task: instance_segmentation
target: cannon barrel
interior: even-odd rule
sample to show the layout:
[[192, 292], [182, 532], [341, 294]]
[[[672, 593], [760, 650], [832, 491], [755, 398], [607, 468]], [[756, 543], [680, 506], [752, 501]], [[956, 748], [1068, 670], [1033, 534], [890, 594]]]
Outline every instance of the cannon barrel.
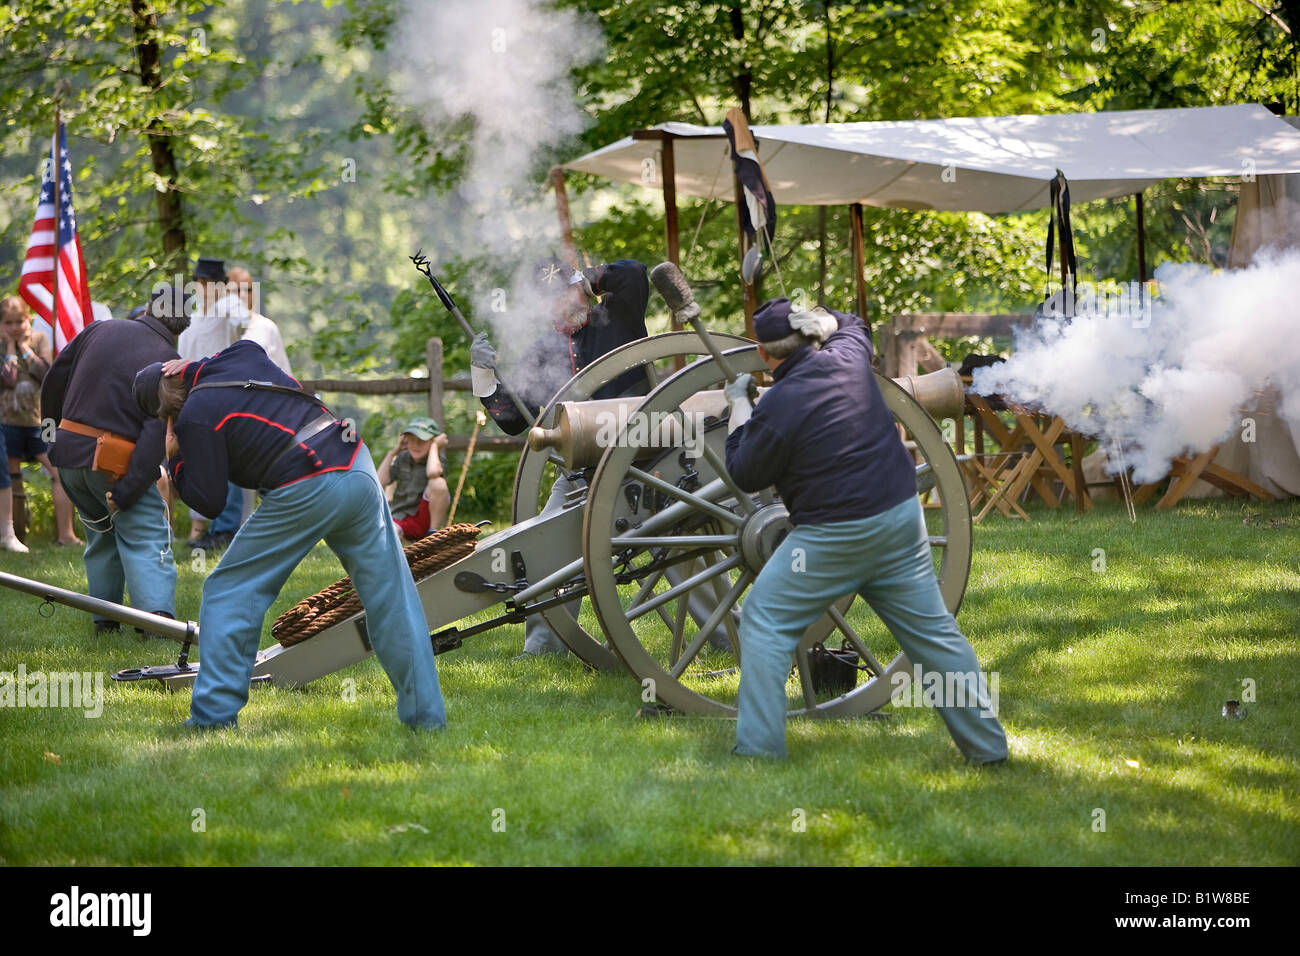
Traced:
[[937, 371], [917, 376], [905, 376], [891, 379], [921, 405], [930, 416], [937, 421], [960, 418], [963, 414], [965, 403], [965, 391], [959, 374], [950, 366]]
[[722, 390], [707, 390], [698, 393], [682, 404], [683, 417], [655, 414], [638, 423], [634, 418], [644, 397], [636, 396], [612, 399], [558, 403], [554, 428], [533, 427], [528, 434], [529, 447], [534, 451], [556, 450], [570, 470], [590, 467], [598, 463], [605, 450], [615, 442], [625, 426], [634, 425], [642, 430], [638, 442], [642, 449], [639, 459], [649, 458], [666, 448], [680, 446], [694, 437], [694, 428], [707, 417], [724, 418], [729, 410]]
[[[626, 425], [633, 424], [633, 416], [644, 399], [638, 396], [581, 402], [562, 402], [557, 406], [555, 426], [551, 428], [535, 427], [528, 434], [529, 447], [534, 451], [553, 450], [562, 458], [566, 467], [574, 470], [595, 466]], [[929, 374], [892, 379], [935, 419], [954, 418], [963, 413], [964, 393], [960, 377], [949, 367]], [[639, 458], [648, 458], [665, 448], [680, 445], [692, 435], [683, 433], [694, 425], [657, 414], [638, 424], [643, 431], [638, 442], [643, 451]], [[725, 417], [728, 405], [721, 390], [705, 390], [682, 402], [681, 409], [685, 415]]]

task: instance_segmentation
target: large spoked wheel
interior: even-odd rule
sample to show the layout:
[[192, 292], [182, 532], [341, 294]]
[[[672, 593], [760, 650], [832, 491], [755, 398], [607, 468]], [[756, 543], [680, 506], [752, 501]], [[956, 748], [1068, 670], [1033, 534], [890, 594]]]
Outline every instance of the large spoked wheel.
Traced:
[[[589, 400], [599, 389], [631, 369], [646, 368], [652, 387], [671, 372], [671, 360], [681, 358], [689, 361], [705, 352], [698, 334], [690, 331], [666, 333], [634, 341], [610, 352], [582, 370], [561, 388], [542, 411], [536, 424], [553, 427], [557, 406], [562, 402]], [[525, 445], [517, 466], [512, 501], [512, 523], [519, 523], [540, 513], [557, 478], [568, 473], [558, 455], [550, 450], [537, 452]], [[565, 605], [541, 612], [543, 617], [564, 643], [585, 663], [599, 669], [621, 669], [623, 665], [602, 639], [593, 638]], [[753, 345], [747, 338], [728, 334], [713, 334], [722, 347]]]
[[[734, 716], [743, 654], [736, 623], [750, 585], [789, 529], [788, 514], [771, 490], [749, 495], [734, 485], [724, 468], [726, 425], [719, 420], [707, 427], [700, 457], [692, 459], [677, 448], [659, 452], [637, 447], [628, 428], [605, 454], [592, 479], [583, 523], [584, 565], [595, 612], [616, 653], [661, 702], [681, 712]], [[895, 641], [858, 595], [846, 595], [804, 633], [787, 688], [791, 715], [858, 715], [878, 710], [902, 685], [911, 666]], [[885, 399], [916, 459], [918, 484], [924, 500], [936, 575], [947, 608], [956, 613], [965, 590], [971, 559], [971, 519], [960, 470], [936, 423], [909, 395], [889, 380], [877, 376]], [[682, 402], [723, 385], [723, 375], [712, 358], [703, 358], [665, 381], [639, 407], [646, 417], [682, 414]], [[816, 643], [840, 643], [857, 653], [865, 668], [851, 688], [832, 688], [815, 681], [809, 651]], [[738, 371], [756, 372], [764, 368], [753, 347], [728, 351], [727, 358]], [[712, 610], [701, 624], [691, 612], [702, 603]], [[723, 651], [714, 646], [719, 636], [728, 638]], [[726, 407], [718, 395], [720, 415]]]

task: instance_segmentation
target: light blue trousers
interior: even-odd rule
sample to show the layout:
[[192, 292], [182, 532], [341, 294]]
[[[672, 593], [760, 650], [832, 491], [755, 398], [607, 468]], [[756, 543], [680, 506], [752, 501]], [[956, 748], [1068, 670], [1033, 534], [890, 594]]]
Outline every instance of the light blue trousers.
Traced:
[[[857, 591], [883, 621], [911, 662], [926, 672], [968, 674], [979, 672], [977, 657], [944, 604], [933, 568], [920, 499], [911, 498], [883, 513], [859, 520], [795, 527], [764, 565], [743, 605], [740, 629], [743, 662], [739, 692], [736, 754], [785, 757], [786, 686], [793, 655], [805, 630], [837, 599]], [[983, 698], [962, 707], [937, 707], [960, 751], [974, 764], [1007, 757], [1005, 732]]]
[[59, 474], [67, 494], [78, 510], [86, 535], [85, 562], [89, 595], [119, 604], [128, 590], [131, 606], [139, 610], [174, 616], [177, 573], [170, 544], [165, 502], [155, 486], [151, 485], [130, 508], [109, 516], [105, 495], [113, 486], [107, 478], [88, 468], [60, 468]]
[[399, 720], [412, 727], [442, 729], [446, 720], [428, 626], [368, 451], [362, 446], [351, 469], [329, 472], [268, 492], [204, 583], [200, 620], [200, 668], [194, 685], [189, 726], [235, 726], [238, 712], [246, 702], [265, 615], [294, 568], [322, 537], [343, 564], [366, 610], [367, 636], [396, 691]]
[[[545, 654], [567, 655], [570, 650], [539, 612], [525, 618], [525, 636], [524, 653], [536, 655]], [[540, 513], [545, 516], [561, 510], [570, 492], [583, 488], [585, 483], [580, 480], [571, 480], [562, 474], [555, 481], [548, 498]], [[579, 617], [582, 602], [580, 598], [563, 605], [575, 618]]]

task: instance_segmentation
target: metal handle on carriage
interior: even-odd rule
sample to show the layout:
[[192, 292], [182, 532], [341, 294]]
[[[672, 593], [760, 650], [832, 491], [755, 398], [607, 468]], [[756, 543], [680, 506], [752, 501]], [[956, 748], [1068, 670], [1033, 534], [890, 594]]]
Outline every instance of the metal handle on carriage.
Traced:
[[198, 626], [195, 622], [181, 621], [132, 608], [8, 573], [0, 572], [0, 585], [39, 597], [50, 603], [55, 602], [111, 620], [164, 636], [183, 643], [198, 641]]

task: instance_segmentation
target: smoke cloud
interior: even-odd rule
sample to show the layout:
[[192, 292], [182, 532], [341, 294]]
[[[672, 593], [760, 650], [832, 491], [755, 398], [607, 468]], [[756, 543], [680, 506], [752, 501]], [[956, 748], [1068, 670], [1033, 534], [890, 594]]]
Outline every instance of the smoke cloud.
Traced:
[[1260, 392], [1271, 385], [1280, 391], [1279, 413], [1300, 436], [1300, 250], [1264, 249], [1245, 269], [1217, 272], [1200, 265], [1166, 264], [1155, 270], [1161, 292], [1144, 315], [1096, 312], [1057, 319], [1041, 319], [1031, 328], [1018, 332], [1011, 360], [973, 373], [973, 390], [982, 395], [997, 394], [1056, 415], [1080, 432], [1119, 443], [1138, 483], [1156, 481], [1167, 474], [1171, 460], [1183, 452], [1201, 453], [1232, 435], [1255, 405]]
[[[433, 131], [467, 117], [471, 124], [467, 170], [450, 201], [452, 215], [444, 217], [455, 234], [436, 242], [464, 258], [489, 254], [514, 275], [504, 288], [479, 287], [474, 296], [476, 318], [489, 321], [507, 373], [513, 356], [544, 332], [549, 322], [545, 306], [524, 278], [535, 262], [557, 251], [559, 240], [555, 210], [543, 188], [540, 164], [549, 152], [582, 131], [587, 120], [578, 107], [570, 79], [572, 69], [600, 54], [601, 34], [597, 26], [539, 0], [408, 0], [394, 27], [400, 73], [395, 85], [401, 97], [420, 112]], [[526, 384], [511, 380], [516, 389], [526, 390]]]

